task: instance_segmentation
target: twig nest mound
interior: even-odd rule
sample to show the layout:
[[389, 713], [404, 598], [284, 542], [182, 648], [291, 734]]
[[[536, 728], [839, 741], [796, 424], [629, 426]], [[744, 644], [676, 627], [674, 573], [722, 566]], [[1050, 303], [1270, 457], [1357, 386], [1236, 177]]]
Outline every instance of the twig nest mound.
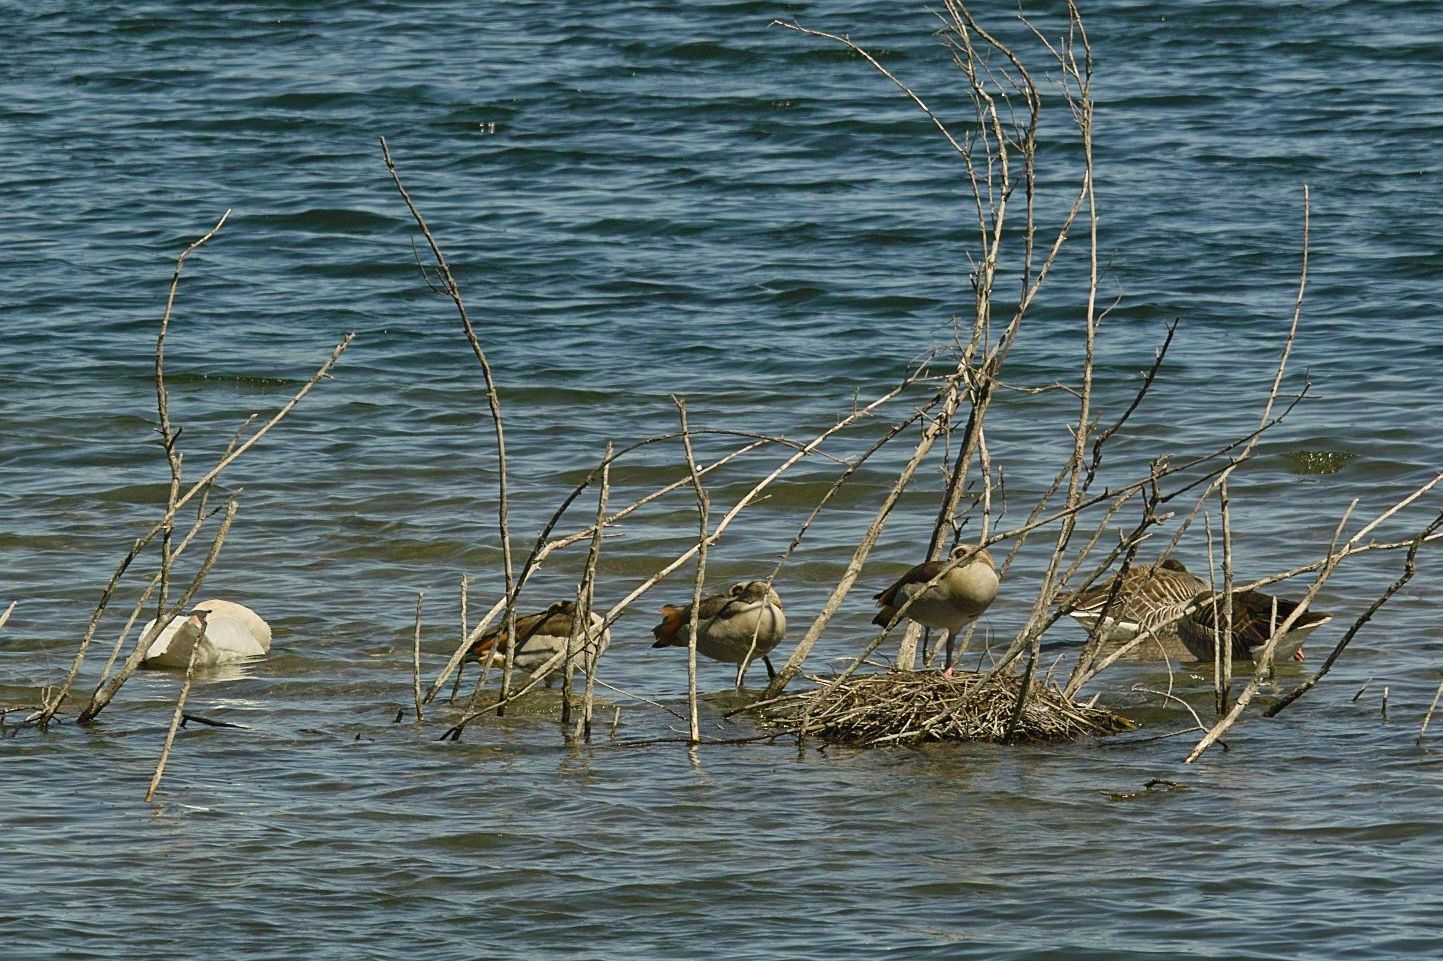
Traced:
[[825, 682], [819, 687], [790, 695], [758, 708], [764, 720], [798, 734], [817, 736], [827, 740], [862, 745], [923, 741], [1056, 741], [1111, 734], [1131, 729], [1136, 725], [1107, 709], [1079, 704], [1048, 683], [1033, 683], [1018, 713], [1022, 677], [1003, 673], [987, 681], [986, 673], [958, 671], [948, 678], [938, 671], [893, 671], [886, 673], [857, 675], [838, 684]]

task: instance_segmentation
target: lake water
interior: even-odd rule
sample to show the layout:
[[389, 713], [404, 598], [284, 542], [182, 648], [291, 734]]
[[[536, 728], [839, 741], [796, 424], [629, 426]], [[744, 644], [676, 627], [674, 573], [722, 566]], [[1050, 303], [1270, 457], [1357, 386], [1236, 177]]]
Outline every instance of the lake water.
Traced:
[[[132, 539], [157, 518], [169, 476], [154, 435], [153, 338], [176, 253], [232, 208], [226, 228], [188, 263], [168, 343], [173, 409], [193, 478], [247, 415], [283, 404], [348, 330], [357, 336], [330, 379], [226, 478], [242, 508], [205, 593], [249, 602], [275, 626], [275, 654], [245, 674], [201, 678], [190, 709], [250, 728], [182, 730], [155, 805], [142, 803], [179, 682], [173, 674], [139, 674], [93, 727], [62, 723], [1, 740], [7, 895], [0, 919], [7, 957], [605, 958], [1437, 958], [1443, 769], [1415, 734], [1443, 667], [1434, 552], [1316, 690], [1275, 720], [1248, 719], [1197, 765], [1182, 764], [1193, 738], [1033, 747], [970, 745], [870, 751], [774, 745], [617, 747], [680, 730], [686, 658], [649, 648], [650, 611], [691, 594], [685, 568], [618, 623], [602, 679], [652, 704], [612, 691], [596, 746], [572, 750], [543, 717], [487, 719], [456, 744], [435, 740], [454, 710], [438, 704], [425, 727], [390, 722], [408, 699], [415, 592], [426, 590], [425, 667], [433, 674], [456, 641], [460, 575], [471, 577], [473, 617], [501, 592], [493, 447], [481, 378], [451, 309], [417, 274], [413, 229], [378, 154], [381, 134], [455, 265], [502, 387], [521, 546], [603, 450], [673, 428], [672, 393], [687, 397], [693, 423], [806, 437], [885, 388], [970, 309], [971, 216], [964, 169], [924, 118], [858, 57], [767, 23], [781, 16], [862, 41], [960, 129], [969, 110], [929, 10], [884, 3], [624, 3], [37, 4], [9, 10], [0, 47], [1, 246], [0, 603], [21, 602], [0, 638], [0, 693], [19, 704], [62, 676], [103, 584]], [[1287, 386], [1313, 388], [1235, 483], [1238, 567], [1248, 577], [1316, 559], [1352, 498], [1369, 517], [1438, 471], [1443, 79], [1438, 4], [1107, 2], [1084, 10], [1096, 53], [1096, 154], [1106, 303], [1097, 377], [1103, 415], [1122, 410], [1171, 318], [1182, 323], [1156, 390], [1117, 443], [1102, 482], [1124, 482], [1149, 456], [1203, 451], [1255, 423], [1296, 294], [1304, 182], [1312, 188], [1312, 254], [1306, 307]], [[848, 486], [778, 579], [797, 638], [823, 601], [902, 457], [900, 446]], [[1003, 393], [988, 423], [994, 458], [1006, 469], [1009, 519], [1020, 518], [1070, 447], [1066, 395]], [[715, 586], [764, 574], [838, 467], [822, 459], [801, 467], [734, 525], [709, 562]], [[942, 480], [937, 461], [924, 469], [812, 664], [818, 671], [868, 638], [869, 596], [921, 555]], [[1080, 231], [1009, 361], [1007, 382], [1032, 387], [1076, 376], [1085, 258]], [[607, 538], [598, 592], [612, 602], [686, 546], [696, 521], [684, 490]], [[1397, 572], [1399, 556], [1351, 560], [1318, 598], [1339, 616], [1309, 646], [1320, 655]], [[983, 626], [1003, 643], [1024, 620], [1047, 550], [1039, 537], [1021, 555]], [[680, 475], [681, 451], [668, 444], [618, 468], [615, 503]], [[1115, 670], [1100, 685], [1109, 702], [1136, 708], [1171, 680], [1160, 664]], [[569, 550], [540, 571], [522, 605], [531, 610], [573, 590], [585, 553]], [[784, 455], [752, 454], [713, 488], [727, 506]], [[1301, 474], [1288, 454], [1322, 449], [1357, 455], [1335, 474]], [[1067, 189], [1070, 153], [1044, 152], [1050, 198]], [[1184, 669], [1170, 683], [1204, 709], [1209, 681]], [[1144, 708], [1149, 734], [1187, 726], [1182, 711]], [[882, 430], [879, 420], [828, 449], [855, 456]], [[1046, 637], [1048, 654], [1071, 652], [1082, 632], [1064, 623]], [[978, 5], [982, 20], [1015, 36], [1010, 4]], [[1403, 535], [1437, 510], [1436, 496], [1389, 528]], [[703, 688], [725, 690], [731, 669], [703, 662]], [[1182, 542], [1181, 557], [1205, 568], [1201, 529]], [[114, 611], [98, 640], [107, 650], [126, 612]], [[1184, 786], [1144, 793], [1153, 777]]]

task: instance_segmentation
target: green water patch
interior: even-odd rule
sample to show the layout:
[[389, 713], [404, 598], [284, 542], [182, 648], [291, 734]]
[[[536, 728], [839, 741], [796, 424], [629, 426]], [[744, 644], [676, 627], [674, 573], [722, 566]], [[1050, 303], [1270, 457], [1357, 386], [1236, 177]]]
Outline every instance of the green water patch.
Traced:
[[1293, 472], [1302, 475], [1324, 475], [1337, 473], [1358, 456], [1356, 453], [1336, 450], [1298, 450], [1286, 452], [1283, 455]]

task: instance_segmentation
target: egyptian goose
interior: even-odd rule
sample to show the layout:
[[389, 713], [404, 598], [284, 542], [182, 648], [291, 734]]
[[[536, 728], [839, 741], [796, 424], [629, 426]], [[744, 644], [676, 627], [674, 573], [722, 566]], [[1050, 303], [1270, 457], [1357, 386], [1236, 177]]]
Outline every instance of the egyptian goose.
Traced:
[[1169, 558], [1156, 564], [1136, 566], [1068, 599], [1065, 603], [1073, 608], [1068, 613], [1090, 631], [1094, 628], [1120, 576], [1121, 584], [1107, 609], [1107, 617], [1100, 633], [1104, 642], [1126, 642], [1147, 631], [1154, 630], [1160, 636], [1181, 617], [1194, 597], [1208, 589], [1210, 584], [1188, 571], [1182, 562]]
[[[952, 551], [948, 560], [931, 561], [914, 567], [874, 598], [881, 609], [871, 623], [881, 626], [889, 625], [909, 599], [913, 599], [902, 616], [927, 627], [947, 630], [944, 675], [951, 676], [953, 651], [956, 636], [984, 612], [998, 594], [999, 582], [993, 558], [986, 549], [978, 550], [965, 564], [955, 562], [977, 549], [969, 546], [959, 546]], [[930, 588], [926, 586], [942, 575]]]
[[[271, 645], [271, 628], [258, 614], [246, 606], [225, 600], [211, 599], [198, 603], [187, 616], [174, 618], [152, 642], [142, 662], [142, 668], [187, 668], [193, 648], [197, 648], [195, 663], [198, 667], [207, 667], [238, 660], [263, 656], [269, 652]], [[142, 637], [153, 628], [155, 622], [152, 618], [142, 630]]]
[[[1298, 602], [1270, 595], [1254, 590], [1234, 592], [1232, 608], [1232, 659], [1252, 661], [1254, 653], [1266, 644], [1276, 627], [1281, 625], [1298, 606]], [[1192, 656], [1201, 661], [1211, 661], [1214, 656], [1214, 634], [1223, 615], [1221, 594], [1213, 603], [1210, 592], [1201, 592], [1192, 602], [1195, 608], [1181, 618], [1177, 624], [1179, 636]], [[1297, 661], [1304, 661], [1303, 642], [1311, 632], [1333, 618], [1331, 613], [1306, 610], [1277, 643], [1275, 660], [1290, 656]]]
[[[777, 675], [767, 655], [777, 646], [786, 631], [786, 619], [778, 593], [764, 581], [734, 584], [728, 592], [703, 598], [699, 609], [697, 651], [707, 657], [721, 662], [738, 664], [736, 687], [741, 688], [748, 664], [757, 658], [762, 660], [771, 679]], [[689, 646], [692, 604], [683, 606], [665, 605], [661, 608], [662, 622], [653, 629], [654, 648]]]
[[[572, 601], [560, 601], [542, 611], [518, 616], [514, 627], [518, 646], [512, 665], [533, 676], [560, 652], [565, 651], [573, 633], [576, 604]], [[504, 666], [505, 652], [505, 622], [482, 635], [470, 648], [468, 656], [481, 663], [489, 656], [494, 667]], [[571, 650], [570, 673], [583, 669], [587, 642], [596, 638], [605, 621], [599, 614], [592, 612], [589, 617], [590, 631], [577, 634], [576, 643]], [[609, 630], [601, 631], [597, 657], [609, 646], [610, 634]], [[564, 659], [547, 672], [546, 683], [549, 688], [564, 663]]]

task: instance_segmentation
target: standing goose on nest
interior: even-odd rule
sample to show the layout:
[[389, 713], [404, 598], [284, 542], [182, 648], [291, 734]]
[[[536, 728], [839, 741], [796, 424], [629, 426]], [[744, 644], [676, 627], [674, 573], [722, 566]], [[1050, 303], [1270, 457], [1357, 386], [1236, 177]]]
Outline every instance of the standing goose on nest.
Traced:
[[[1266, 644], [1276, 627], [1280, 626], [1299, 606], [1298, 602], [1252, 590], [1234, 592], [1232, 600], [1232, 659], [1249, 661]], [[1192, 656], [1201, 661], [1211, 661], [1214, 656], [1214, 633], [1222, 628], [1224, 597], [1204, 592], [1194, 599], [1195, 608], [1180, 619], [1177, 626], [1180, 637]], [[1333, 618], [1331, 613], [1308, 610], [1303, 612], [1278, 642], [1275, 652], [1275, 660], [1291, 656], [1296, 662], [1305, 660], [1303, 642], [1311, 632]]]
[[[698, 614], [697, 651], [707, 657], [721, 662], [738, 664], [736, 687], [741, 688], [750, 661], [761, 658], [770, 678], [775, 678], [776, 673], [768, 655], [782, 639], [786, 629], [786, 619], [778, 593], [764, 581], [734, 584], [728, 593], [709, 596], [702, 600]], [[653, 629], [654, 647], [687, 647], [689, 643], [692, 605], [679, 606], [667, 604], [661, 608], [662, 622]]]
[[[141, 666], [148, 668], [187, 668], [193, 648], [197, 648], [195, 663], [197, 667], [208, 667], [233, 661], [264, 656], [269, 652], [271, 645], [271, 628], [254, 610], [243, 605], [225, 600], [211, 599], [198, 603], [187, 616], [174, 618], [150, 644]], [[142, 636], [156, 624], [153, 618], [142, 630]]]
[[[556, 655], [566, 650], [574, 629], [576, 606], [573, 601], [560, 601], [542, 611], [517, 616], [515, 627], [517, 649], [513, 661], [514, 668], [525, 671], [534, 677]], [[504, 667], [506, 651], [506, 630], [504, 622], [484, 634], [471, 646], [468, 657], [484, 664], [489, 657], [493, 666]], [[610, 631], [601, 629], [606, 622], [594, 610], [589, 617], [589, 632], [579, 632], [571, 649], [570, 673], [583, 669], [587, 642], [600, 636], [597, 658], [609, 647]], [[567, 661], [563, 658], [547, 672], [546, 685], [550, 687], [556, 675]]]
[[[944, 675], [950, 677], [955, 639], [961, 630], [981, 616], [997, 595], [999, 582], [993, 558], [987, 550], [960, 545], [952, 551], [948, 560], [931, 561], [912, 568], [889, 587], [874, 597], [881, 609], [871, 623], [881, 626], [889, 625], [909, 598], [915, 598], [902, 615], [926, 627], [947, 630]], [[974, 551], [973, 557], [961, 564], [954, 563]], [[942, 575], [930, 588], [926, 586]]]
[[[1165, 636], [1162, 631], [1183, 616], [1193, 598], [1209, 588], [1210, 584], [1188, 571], [1182, 562], [1169, 558], [1156, 564], [1136, 566], [1070, 598], [1067, 602], [1073, 609], [1068, 613], [1090, 632], [1107, 605], [1107, 615], [1100, 634], [1104, 642], [1127, 642], [1147, 631], [1157, 629], [1158, 636]], [[1121, 583], [1111, 604], [1107, 604], [1120, 575]]]

